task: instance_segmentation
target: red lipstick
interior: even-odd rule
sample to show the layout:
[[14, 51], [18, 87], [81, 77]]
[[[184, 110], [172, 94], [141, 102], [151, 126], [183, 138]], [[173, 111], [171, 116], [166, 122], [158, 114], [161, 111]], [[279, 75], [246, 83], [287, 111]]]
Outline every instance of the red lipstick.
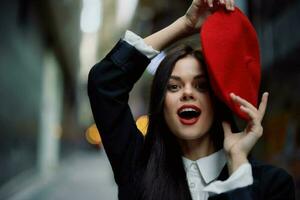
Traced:
[[[201, 109], [198, 107], [194, 105], [190, 105], [192, 104], [188, 105], [184, 105], [179, 108], [177, 112], [178, 118], [179, 116], [179, 121], [184, 125], [191, 125], [195, 124], [198, 120], [200, 116], [201, 112]], [[181, 111], [182, 112], [186, 110], [187, 111], [192, 111], [196, 113], [196, 115], [192, 117], [184, 117], [181, 115]]]

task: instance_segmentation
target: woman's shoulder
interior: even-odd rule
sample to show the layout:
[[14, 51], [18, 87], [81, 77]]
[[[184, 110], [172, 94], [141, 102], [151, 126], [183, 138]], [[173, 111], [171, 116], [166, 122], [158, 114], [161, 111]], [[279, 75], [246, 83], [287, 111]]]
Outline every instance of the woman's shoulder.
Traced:
[[256, 183], [262, 191], [267, 194], [274, 194], [272, 195], [279, 194], [284, 194], [290, 196], [293, 200], [293, 195], [295, 191], [295, 187], [294, 183], [293, 178], [286, 170], [280, 167], [261, 161], [253, 159], [249, 159], [250, 163], [252, 167], [252, 172], [254, 181], [254, 185]]
[[258, 160], [251, 158], [253, 159], [249, 159], [251, 165], [254, 172], [258, 172], [262, 175], [274, 176], [291, 177], [291, 176], [285, 169], [268, 163], [263, 161]]

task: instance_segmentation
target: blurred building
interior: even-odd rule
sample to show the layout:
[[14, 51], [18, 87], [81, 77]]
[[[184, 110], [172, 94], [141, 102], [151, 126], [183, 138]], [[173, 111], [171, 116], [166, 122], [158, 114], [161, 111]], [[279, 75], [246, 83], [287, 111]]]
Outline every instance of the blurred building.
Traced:
[[1, 96], [0, 115], [1, 136], [0, 145], [0, 186], [12, 179], [25, 173], [40, 173], [46, 176], [50, 175], [58, 164], [60, 154], [77, 141], [80, 130], [78, 123], [78, 96], [77, 92], [78, 82], [77, 78], [79, 70], [79, 46], [81, 35], [78, 21], [80, 17], [81, 1], [44, 1], [22, 0], [1, 0], [0, 37], [0, 91]]
[[[88, 143], [85, 137], [85, 131], [93, 122], [86, 90], [87, 76], [89, 70], [96, 61], [112, 46], [114, 41], [122, 35], [122, 30], [126, 28], [131, 19], [126, 12], [121, 13], [122, 8], [129, 7], [120, 1], [102, 0], [77, 0], [73, 1], [67, 0], [61, 1], [47, 0], [43, 1], [31, 0], [1, 0], [0, 15], [0, 94], [1, 98], [0, 111], [1, 138], [0, 143], [0, 199], [17, 198], [26, 198], [21, 194], [33, 192], [31, 185], [37, 185], [52, 180], [52, 191], [55, 186], [53, 178], [62, 178], [57, 176], [62, 171], [69, 172], [62, 167], [67, 168], [69, 160], [64, 160], [71, 156], [79, 159], [88, 160], [89, 153], [82, 157], [78, 157], [80, 149], [89, 149]], [[86, 181], [91, 181], [85, 188], [94, 188], [98, 192], [97, 184], [92, 182], [93, 171], [81, 172], [86, 177]], [[137, 1], [131, 1], [130, 7], [133, 16]], [[79, 169], [85, 162], [76, 161]], [[75, 189], [81, 186], [79, 181], [73, 191], [76, 196]], [[106, 170], [101, 173], [109, 175], [110, 171]], [[75, 173], [72, 177], [84, 178]], [[38, 197], [34, 198], [30, 196], [26, 199], [41, 199]], [[115, 25], [115, 20], [119, 20], [119, 25]], [[102, 185], [103, 190], [110, 191]], [[104, 169], [100, 165], [99, 170]], [[100, 174], [94, 173], [94, 177]]]

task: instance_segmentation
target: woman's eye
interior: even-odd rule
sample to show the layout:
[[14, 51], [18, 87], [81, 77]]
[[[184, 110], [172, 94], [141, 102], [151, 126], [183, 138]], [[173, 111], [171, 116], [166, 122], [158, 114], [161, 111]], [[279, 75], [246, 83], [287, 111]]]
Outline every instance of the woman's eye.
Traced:
[[167, 89], [170, 91], [174, 92], [179, 90], [180, 88], [180, 86], [176, 84], [168, 84]]
[[197, 83], [195, 87], [199, 90], [202, 91], [207, 91], [209, 89], [209, 85], [208, 82], [200, 82], [202, 83]]

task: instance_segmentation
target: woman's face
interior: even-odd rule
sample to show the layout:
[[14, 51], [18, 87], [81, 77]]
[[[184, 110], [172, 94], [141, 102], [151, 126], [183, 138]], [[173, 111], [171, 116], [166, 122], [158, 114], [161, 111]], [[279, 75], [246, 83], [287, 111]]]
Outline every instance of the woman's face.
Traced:
[[212, 101], [209, 90], [209, 83], [203, 67], [197, 59], [189, 55], [177, 61], [172, 72], [168, 82], [164, 105], [164, 117], [169, 128], [177, 138], [185, 140], [193, 140], [201, 138], [207, 133], [211, 126], [214, 118], [214, 113]]

